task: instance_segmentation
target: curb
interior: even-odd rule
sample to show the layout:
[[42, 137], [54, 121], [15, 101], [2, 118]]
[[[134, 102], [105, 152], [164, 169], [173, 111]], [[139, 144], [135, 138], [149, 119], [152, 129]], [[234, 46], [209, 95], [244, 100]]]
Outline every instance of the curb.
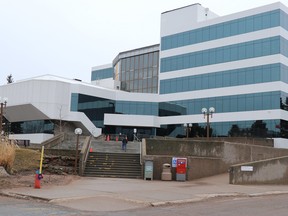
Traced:
[[269, 192], [257, 193], [249, 194], [249, 197], [257, 197], [264, 196], [275, 195], [279, 195], [288, 194], [288, 191], [273, 191]]
[[[147, 204], [148, 206], [155, 207], [165, 206], [169, 205], [184, 204], [200, 202], [205, 201], [212, 199], [220, 198], [247, 197], [251, 197], [249, 198], [265, 196], [278, 195], [288, 194], [288, 191], [268, 191], [270, 192], [254, 193], [248, 194], [235, 192], [235, 193], [212, 194], [199, 194], [198, 197], [192, 199], [174, 200], [165, 201], [153, 202], [144, 202], [131, 199], [123, 199], [128, 202], [132, 202], [140, 204]], [[35, 196], [29, 195], [25, 195], [16, 193], [12, 193], [0, 191], [0, 196], [10, 197], [12, 198], [28, 200], [34, 200], [43, 201], [51, 203], [59, 202], [67, 200], [74, 200], [86, 198], [88, 197], [83, 197], [64, 198], [52, 199]]]
[[220, 198], [239, 197], [257, 197], [273, 195], [279, 195], [288, 194], [288, 191], [270, 191], [272, 192], [255, 193], [251, 194], [237, 193], [219, 194], [211, 194], [205, 195], [202, 197], [192, 199], [178, 200], [167, 201], [159, 202], [152, 202], [149, 204], [153, 207], [157, 207], [169, 205], [178, 204], [183, 204], [200, 202], [205, 201], [211, 199]]
[[31, 200], [35, 200], [49, 202], [51, 199], [39, 197], [28, 195], [19, 194], [15, 193], [8, 193], [10, 192], [6, 193], [1, 191], [0, 194], [0, 196], [2, 196], [14, 198], [18, 199]]

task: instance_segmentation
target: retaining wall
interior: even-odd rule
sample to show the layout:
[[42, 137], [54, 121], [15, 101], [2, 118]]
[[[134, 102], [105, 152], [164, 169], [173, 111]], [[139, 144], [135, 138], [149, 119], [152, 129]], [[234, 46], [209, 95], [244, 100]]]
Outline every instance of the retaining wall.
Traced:
[[229, 178], [229, 183], [232, 184], [288, 184], [288, 156], [280, 157], [271, 159], [248, 163], [236, 165], [230, 167]]
[[[153, 160], [153, 179], [161, 179], [162, 167], [164, 163], [172, 164], [172, 157], [183, 157], [187, 158], [187, 169], [186, 180], [191, 180], [210, 176], [227, 172], [230, 166], [236, 164], [250, 162], [284, 156], [288, 156], [288, 149], [277, 149], [270, 147], [255, 145], [239, 144], [215, 141], [201, 141], [176, 139], [174, 140], [143, 139], [142, 146], [142, 155], [143, 153], [142, 161], [149, 160]], [[175, 179], [175, 168], [172, 168], [172, 179]]]

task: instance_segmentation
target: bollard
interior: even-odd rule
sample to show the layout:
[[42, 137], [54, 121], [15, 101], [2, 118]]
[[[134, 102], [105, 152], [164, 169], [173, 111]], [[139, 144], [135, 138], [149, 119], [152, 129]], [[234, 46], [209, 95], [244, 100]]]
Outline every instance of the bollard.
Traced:
[[39, 189], [40, 189], [41, 186], [40, 181], [39, 174], [39, 170], [37, 170], [35, 176], [34, 188]]

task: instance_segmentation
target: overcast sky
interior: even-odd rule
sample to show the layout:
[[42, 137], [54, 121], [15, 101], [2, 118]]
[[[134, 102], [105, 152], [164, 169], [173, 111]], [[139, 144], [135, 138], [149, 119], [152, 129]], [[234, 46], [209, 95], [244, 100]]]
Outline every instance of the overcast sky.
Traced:
[[[5, 84], [7, 75], [12, 74], [14, 81], [50, 74], [68, 78], [76, 78], [90, 83], [91, 67], [111, 63], [114, 58], [120, 52], [145, 46], [156, 44], [160, 42], [160, 16], [162, 12], [191, 4], [198, 3], [221, 16], [276, 2], [275, 0], [149, 0], [39, 0], [0, 0], [0, 85]], [[284, 0], [281, 2], [288, 6], [288, 0]]]

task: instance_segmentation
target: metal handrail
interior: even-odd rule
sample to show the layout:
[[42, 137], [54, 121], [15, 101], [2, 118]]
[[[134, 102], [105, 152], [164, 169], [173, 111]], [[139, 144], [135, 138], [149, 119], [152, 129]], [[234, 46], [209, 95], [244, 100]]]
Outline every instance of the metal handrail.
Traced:
[[140, 151], [140, 165], [144, 164], [142, 162], [142, 156], [143, 158], [142, 151], [142, 142], [134, 133], [133, 136], [134, 138], [133, 139], [137, 141], [138, 142], [139, 142], [140, 147], [139, 145]]
[[80, 153], [79, 166], [79, 175], [83, 176], [86, 163], [88, 157], [89, 151], [91, 144], [91, 140], [92, 136], [87, 136], [89, 137], [86, 137], [82, 148]]
[[139, 142], [140, 148], [140, 165], [144, 164], [142, 162], [143, 155], [142, 154], [142, 142]]
[[141, 142], [139, 138], [134, 134], [133, 133], [134, 140], [139, 141], [137, 142]]
[[43, 142], [42, 142], [40, 146], [42, 147], [43, 145], [45, 148], [45, 149], [54, 147], [55, 146], [63, 142], [64, 141], [64, 137], [65, 137], [63, 132], [60, 133], [47, 140]]

